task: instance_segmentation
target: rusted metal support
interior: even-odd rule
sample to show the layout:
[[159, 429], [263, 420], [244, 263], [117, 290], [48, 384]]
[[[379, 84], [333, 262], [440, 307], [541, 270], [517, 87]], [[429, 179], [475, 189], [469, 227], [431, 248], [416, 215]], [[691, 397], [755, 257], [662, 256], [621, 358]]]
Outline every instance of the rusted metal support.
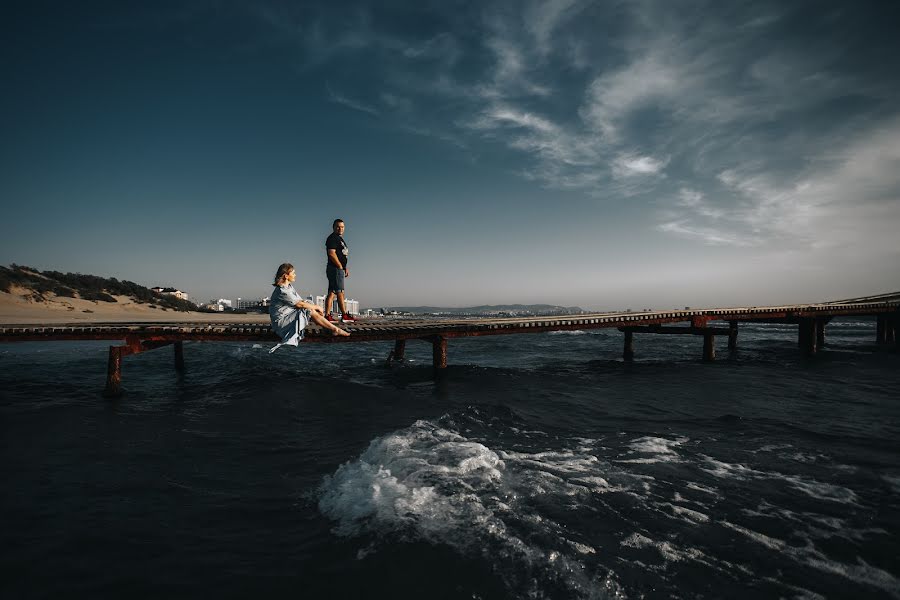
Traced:
[[886, 340], [887, 319], [885, 315], [878, 314], [876, 318], [876, 344], [884, 344]]
[[176, 341], [174, 344], [175, 370], [181, 373], [185, 371], [183, 347], [183, 341]]
[[404, 361], [406, 340], [402, 339], [397, 339], [394, 344], [393, 357], [392, 355], [393, 360], [398, 361]]
[[122, 395], [121, 384], [121, 363], [123, 346], [109, 346], [108, 369], [106, 385], [103, 396], [111, 398], [118, 397]]
[[624, 340], [623, 359], [626, 361], [632, 361], [634, 357], [633, 331], [629, 330], [626, 330]]
[[396, 339], [393, 350], [390, 351], [386, 360], [386, 366], [390, 366], [394, 361], [401, 362], [404, 360], [406, 339]]
[[825, 343], [825, 327], [827, 323], [827, 319], [821, 318], [817, 318], [815, 322], [816, 347], [820, 348], [824, 347]]
[[[176, 369], [183, 370], [183, 351], [179, 351], [182, 341], [153, 339], [143, 340], [139, 337], [134, 335], [127, 335], [122, 346], [110, 346], [109, 351], [107, 381], [103, 395], [107, 397], [118, 397], [122, 395], [121, 375], [122, 357], [176, 343]], [[181, 369], [178, 368], [180, 359]]]
[[447, 338], [443, 336], [435, 336], [432, 338], [433, 352], [433, 365], [436, 370], [444, 370], [447, 366]]
[[815, 319], [809, 318], [803, 318], [799, 324], [798, 339], [798, 345], [801, 351], [808, 356], [813, 356], [816, 352], [816, 323]]
[[703, 336], [704, 340], [703, 351], [703, 360], [706, 362], [711, 362], [715, 360], [715, 336], [711, 334], [707, 334]]
[[729, 350], [732, 351], [736, 350], [737, 346], [738, 326], [738, 321], [730, 321], [729, 324], [728, 347]]

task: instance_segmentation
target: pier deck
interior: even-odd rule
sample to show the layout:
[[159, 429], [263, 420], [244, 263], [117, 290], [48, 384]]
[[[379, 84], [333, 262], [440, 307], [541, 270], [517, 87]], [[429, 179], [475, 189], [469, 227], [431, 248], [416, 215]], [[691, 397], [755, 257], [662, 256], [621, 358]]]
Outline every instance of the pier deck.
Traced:
[[[798, 346], [810, 356], [824, 343], [825, 327], [832, 318], [842, 316], [873, 316], [877, 318], [876, 339], [878, 343], [897, 342], [896, 332], [900, 319], [900, 292], [873, 297], [819, 304], [584, 314], [567, 316], [514, 318], [428, 319], [368, 319], [342, 325], [353, 334], [349, 337], [336, 337], [316, 327], [309, 328], [303, 343], [353, 343], [383, 341], [396, 342], [388, 360], [402, 360], [406, 340], [422, 340], [433, 344], [433, 361], [435, 369], [444, 369], [447, 363], [447, 339], [462, 337], [615, 328], [624, 333], [623, 357], [628, 361], [634, 356], [633, 334], [694, 334], [704, 338], [703, 359], [709, 361], [715, 358], [715, 336], [728, 336], [730, 350], [736, 346], [739, 322], [772, 322], [798, 324]], [[110, 347], [109, 365], [106, 394], [113, 396], [121, 393], [121, 357], [171, 344], [175, 344], [175, 368], [183, 370], [183, 341], [252, 341], [277, 343], [278, 339], [266, 323], [218, 323], [194, 321], [162, 323], [110, 323], [59, 325], [0, 325], [0, 342], [86, 340], [124, 340], [124, 345]], [[729, 327], [710, 327], [712, 322], [725, 322]]]

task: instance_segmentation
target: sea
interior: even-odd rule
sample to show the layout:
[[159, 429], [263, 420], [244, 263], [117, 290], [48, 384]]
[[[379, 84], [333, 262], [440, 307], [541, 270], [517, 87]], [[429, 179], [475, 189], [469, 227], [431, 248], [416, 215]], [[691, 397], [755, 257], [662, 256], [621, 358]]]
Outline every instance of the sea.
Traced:
[[377, 598], [408, 599], [779, 598], [900, 598], [900, 355], [895, 346], [876, 346], [874, 320], [844, 319], [827, 326], [827, 345], [812, 359], [799, 353], [795, 325], [741, 325], [737, 350], [729, 352], [720, 337], [715, 363], [701, 362], [702, 338], [636, 334], [634, 362], [622, 361], [622, 334], [612, 329], [450, 339], [446, 372], [434, 377], [429, 343], [410, 340], [403, 364], [386, 364], [393, 343], [307, 344], [269, 354], [270, 343], [185, 343], [186, 372], [176, 373], [171, 346], [123, 359], [124, 397], [102, 398], [109, 342], [0, 343], [0, 516], [3, 598]]

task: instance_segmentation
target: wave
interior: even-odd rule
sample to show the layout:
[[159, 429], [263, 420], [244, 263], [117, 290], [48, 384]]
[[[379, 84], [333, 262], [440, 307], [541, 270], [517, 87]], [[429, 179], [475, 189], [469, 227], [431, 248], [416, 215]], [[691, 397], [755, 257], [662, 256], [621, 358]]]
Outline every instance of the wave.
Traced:
[[569, 450], [549, 451], [535, 453], [495, 450], [433, 421], [419, 420], [410, 427], [373, 440], [360, 457], [339, 467], [333, 475], [326, 477], [320, 489], [319, 509], [337, 523], [334, 532], [342, 536], [358, 536], [371, 533], [446, 544], [467, 555], [474, 555], [491, 563], [493, 569], [513, 591], [536, 597], [549, 597], [551, 588], [562, 588], [567, 596], [586, 598], [622, 595], [614, 574], [596, 562], [597, 548], [538, 509], [543, 501], [571, 503], [581, 496], [640, 486], [644, 483], [641, 479], [612, 481], [596, 475], [598, 459]]
[[[858, 556], [855, 564], [829, 557], [815, 545], [839, 537], [861, 545], [874, 536], [890, 535], [877, 527], [858, 528], [856, 517], [838, 518], [831, 513], [836, 505], [867, 510], [854, 490], [799, 474], [781, 473], [755, 465], [721, 460], [694, 450], [703, 442], [680, 435], [663, 436], [615, 434], [605, 437], [556, 437], [517, 421], [507, 408], [468, 408], [459, 413], [416, 423], [371, 441], [366, 451], [324, 478], [318, 494], [318, 509], [333, 522], [335, 535], [376, 540], [359, 557], [401, 541], [424, 541], [444, 546], [488, 564], [515, 596], [589, 598], [627, 595], [624, 580], [641, 588], [666, 589], [670, 565], [684, 563], [736, 582], [767, 581], [772, 595], [815, 594], [776, 574], [785, 560], [845, 578], [851, 583], [897, 593], [897, 579]], [[821, 502], [822, 514], [776, 506], [764, 501], [753, 510], [740, 499], [774, 483], [771, 499], [796, 503], [797, 494]], [[745, 456], [779, 455], [784, 446], [769, 444]], [[708, 541], [725, 537], [733, 541], [723, 548]], [[771, 532], [790, 531], [790, 544]]]

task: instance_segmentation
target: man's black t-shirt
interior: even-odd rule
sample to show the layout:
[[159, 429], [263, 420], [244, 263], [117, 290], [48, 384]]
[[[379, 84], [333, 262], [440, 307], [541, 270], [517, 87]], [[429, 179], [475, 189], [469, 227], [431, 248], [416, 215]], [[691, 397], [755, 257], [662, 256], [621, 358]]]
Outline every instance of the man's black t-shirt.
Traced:
[[[326, 257], [329, 250], [335, 250], [338, 258], [344, 270], [347, 266], [349, 253], [348, 248], [343, 239], [338, 233], [332, 233], [326, 240]], [[333, 267], [333, 263], [328, 257], [327, 264]]]

